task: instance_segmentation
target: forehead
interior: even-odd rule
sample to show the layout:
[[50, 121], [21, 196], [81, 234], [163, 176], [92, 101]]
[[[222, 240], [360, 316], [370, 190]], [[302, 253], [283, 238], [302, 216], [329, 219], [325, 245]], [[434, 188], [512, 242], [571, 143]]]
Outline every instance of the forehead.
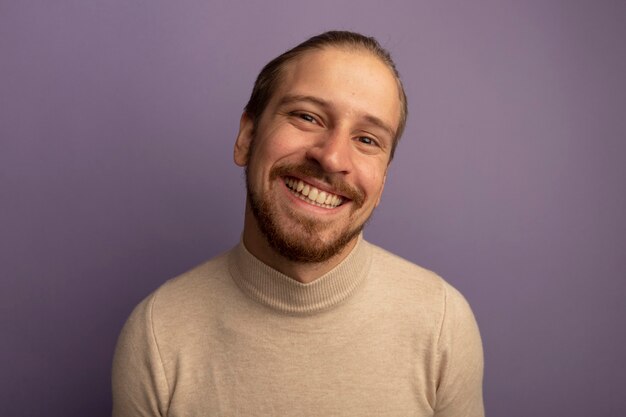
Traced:
[[270, 100], [274, 105], [288, 95], [299, 95], [317, 97], [332, 104], [337, 110], [347, 114], [368, 114], [380, 119], [395, 127], [399, 124], [401, 108], [400, 95], [397, 81], [390, 68], [379, 58], [371, 52], [364, 49], [350, 49], [342, 47], [326, 47], [305, 52], [289, 62], [282, 69], [278, 87]]

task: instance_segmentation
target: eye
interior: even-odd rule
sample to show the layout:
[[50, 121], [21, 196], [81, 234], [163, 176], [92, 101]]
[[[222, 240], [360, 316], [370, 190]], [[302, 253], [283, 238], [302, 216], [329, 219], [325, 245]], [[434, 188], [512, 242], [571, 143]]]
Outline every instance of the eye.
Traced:
[[299, 112], [292, 112], [291, 115], [310, 123], [317, 123], [315, 117], [307, 113]]
[[300, 117], [305, 120], [309, 122], [315, 122], [315, 120], [311, 115], [304, 113], [299, 115], [301, 116]]
[[372, 145], [372, 146], [377, 144], [375, 140], [369, 137], [365, 136], [360, 136], [362, 137], [358, 137], [357, 140], [362, 143], [368, 145]]

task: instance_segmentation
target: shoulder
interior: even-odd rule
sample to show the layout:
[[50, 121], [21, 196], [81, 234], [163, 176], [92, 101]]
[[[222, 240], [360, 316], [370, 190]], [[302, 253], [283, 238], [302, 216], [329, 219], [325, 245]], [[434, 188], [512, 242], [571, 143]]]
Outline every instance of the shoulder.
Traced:
[[129, 319], [130, 322], [135, 321], [148, 323], [157, 334], [161, 330], [173, 330], [177, 328], [183, 329], [193, 321], [208, 315], [215, 309], [219, 309], [225, 298], [225, 293], [233, 290], [233, 285], [229, 270], [229, 258], [230, 252], [226, 252], [191, 269], [167, 281], [149, 295], [140, 303], [136, 306]]
[[415, 326], [429, 331], [420, 335], [430, 335], [429, 341], [435, 345], [437, 370], [437, 415], [484, 415], [482, 400], [483, 352], [480, 334], [473, 312], [465, 297], [456, 289], [437, 274], [376, 246], [372, 245], [373, 249], [372, 271], [376, 274], [377, 289], [392, 294], [393, 307], [405, 319], [412, 317]]
[[209, 295], [221, 287], [230, 284], [229, 266], [228, 261], [231, 252], [226, 252], [195, 267], [167, 281], [156, 290], [153, 294], [155, 304], [159, 304], [174, 302], [181, 299], [186, 302]]
[[384, 279], [397, 288], [413, 293], [417, 292], [423, 295], [435, 298], [443, 302], [447, 298], [452, 298], [456, 300], [464, 300], [463, 296], [451, 285], [443, 278], [436, 273], [375, 245], [368, 243], [372, 249], [372, 271], [376, 274], [384, 277]]
[[372, 248], [373, 266], [386, 271], [403, 280], [407, 279], [414, 282], [418, 281], [425, 285], [433, 285], [437, 286], [441, 284], [442, 280], [437, 274], [431, 271], [371, 243], [367, 243]]
[[368, 242], [372, 249], [372, 272], [374, 280], [380, 288], [392, 297], [393, 301], [408, 308], [412, 307], [421, 316], [427, 315], [439, 326], [443, 326], [445, 321], [464, 322], [468, 320], [473, 320], [473, 314], [469, 305], [465, 298], [461, 293], [438, 274]]
[[166, 414], [174, 384], [167, 383], [176, 379], [172, 371], [176, 366], [178, 354], [183, 350], [192, 348], [199, 345], [206, 346], [197, 341], [198, 328], [205, 328], [210, 325], [222, 294], [229, 289], [228, 252], [202, 264], [166, 282], [154, 291], [135, 307], [125, 324], [119, 336], [114, 356], [112, 378], [114, 415], [120, 415], [127, 410], [135, 409], [139, 406], [143, 407], [145, 415], [159, 415]]

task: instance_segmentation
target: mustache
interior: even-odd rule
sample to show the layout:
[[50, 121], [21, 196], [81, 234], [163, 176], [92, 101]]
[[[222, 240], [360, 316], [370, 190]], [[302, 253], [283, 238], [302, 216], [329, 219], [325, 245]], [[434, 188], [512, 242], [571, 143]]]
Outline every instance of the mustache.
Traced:
[[292, 176], [293, 177], [310, 177], [321, 181], [328, 185], [332, 192], [339, 194], [349, 199], [355, 204], [356, 208], [360, 208], [364, 203], [365, 196], [363, 191], [352, 186], [339, 178], [335, 175], [331, 175], [324, 171], [322, 167], [311, 162], [305, 162], [298, 164], [286, 164], [273, 167], [270, 172], [270, 179], [274, 180], [280, 177]]

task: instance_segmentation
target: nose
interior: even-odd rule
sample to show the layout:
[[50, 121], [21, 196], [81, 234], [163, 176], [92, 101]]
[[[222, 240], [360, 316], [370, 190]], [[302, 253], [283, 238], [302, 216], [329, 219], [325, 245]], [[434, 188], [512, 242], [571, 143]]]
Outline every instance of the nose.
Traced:
[[341, 173], [346, 174], [350, 172], [352, 164], [351, 155], [351, 142], [349, 133], [338, 131], [327, 131], [326, 134], [320, 136], [317, 140], [307, 151], [307, 158], [316, 161], [327, 173]]

